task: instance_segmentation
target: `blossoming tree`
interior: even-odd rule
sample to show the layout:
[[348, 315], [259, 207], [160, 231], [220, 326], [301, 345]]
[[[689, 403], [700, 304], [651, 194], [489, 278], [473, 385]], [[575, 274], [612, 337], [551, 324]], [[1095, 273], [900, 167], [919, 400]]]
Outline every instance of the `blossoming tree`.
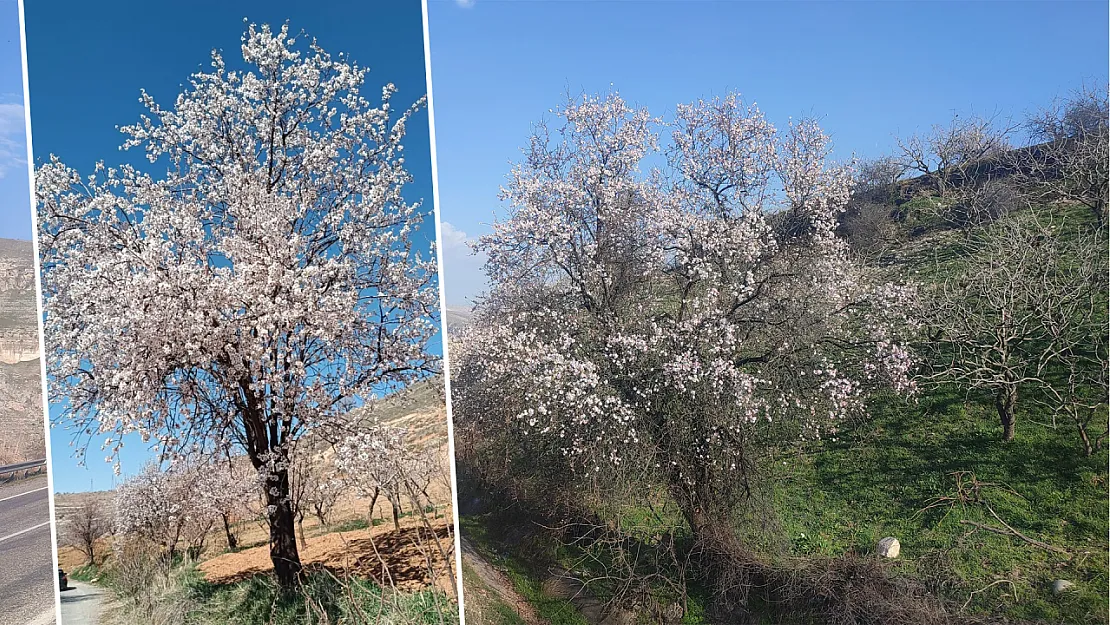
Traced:
[[224, 531], [228, 549], [235, 550], [238, 545], [238, 537], [233, 528], [234, 522], [249, 508], [249, 504], [261, 496], [261, 484], [257, 474], [252, 476], [237, 468], [229, 458], [219, 458], [214, 461], [198, 466], [194, 492], [192, 496], [199, 500], [199, 505], [209, 518], [219, 521]]
[[406, 127], [424, 100], [396, 113], [392, 105], [395, 87], [386, 85], [376, 106], [362, 94], [368, 70], [328, 53], [304, 37], [251, 25], [242, 39], [243, 71], [231, 70], [214, 51], [211, 71], [197, 73], [169, 109], [144, 92], [141, 99], [150, 113], [123, 129], [125, 148], [143, 148], [158, 177], [130, 165], [114, 168], [98, 165], [94, 174], [84, 177], [54, 157], [36, 172], [48, 357], [54, 398], [63, 401], [64, 418], [86, 433], [107, 436], [110, 458], [118, 452], [125, 434], [137, 432], [168, 457], [213, 454], [230, 448], [242, 450], [264, 479], [273, 564], [282, 587], [291, 588], [300, 569], [289, 492], [288, 460], [292, 444], [306, 432], [335, 421], [354, 405], [384, 389], [402, 386], [440, 367], [426, 345], [436, 329], [437, 301], [435, 256], [420, 250], [422, 208], [402, 193], [411, 179], [402, 152]]
[[353, 433], [336, 445], [335, 465], [347, 485], [362, 496], [370, 499], [368, 511], [369, 517], [372, 521], [377, 500], [384, 493], [391, 505], [394, 527], [400, 529], [401, 498], [404, 490], [406, 449], [405, 440], [407, 433], [406, 429], [386, 426], [378, 426], [367, 430]]
[[178, 553], [179, 545], [184, 541], [191, 551], [199, 552], [203, 547], [205, 536], [214, 524], [214, 518], [201, 497], [195, 496], [200, 474], [193, 465], [181, 463], [165, 471], [155, 463], [149, 463], [141, 472], [129, 478], [117, 488], [115, 495], [115, 533], [117, 537], [136, 536], [161, 548], [161, 555], [171, 562]]
[[781, 132], [736, 95], [677, 107], [673, 120], [664, 122], [612, 95], [573, 100], [556, 112], [558, 128], [539, 123], [501, 194], [509, 212], [476, 246], [488, 255], [486, 270], [493, 288], [452, 351], [453, 404], [457, 427], [477, 428], [477, 438], [494, 439], [541, 454], [568, 459], [570, 469], [595, 481], [628, 466], [645, 489], [657, 484], [668, 491], [696, 536], [704, 537], [748, 491], [758, 449], [755, 441], [774, 427], [779, 436], [822, 436], [835, 431], [840, 420], [862, 409], [867, 392], [883, 386], [910, 392], [912, 359], [900, 339], [913, 289], [884, 282], [850, 258], [845, 242], [835, 235], [837, 217], [847, 203], [851, 182], [850, 169], [830, 163], [828, 139], [813, 122], [801, 121]]

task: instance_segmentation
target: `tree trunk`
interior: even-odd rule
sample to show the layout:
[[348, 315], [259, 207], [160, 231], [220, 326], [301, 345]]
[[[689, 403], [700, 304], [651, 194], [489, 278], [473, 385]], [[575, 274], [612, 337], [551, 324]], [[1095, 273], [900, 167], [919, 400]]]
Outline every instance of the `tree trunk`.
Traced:
[[228, 515], [224, 514], [220, 514], [222, 519], [228, 546], [228, 549], [233, 551], [237, 548], [238, 542], [237, 538], [231, 529]]
[[1085, 427], [1084, 428], [1081, 424], [1079, 428], [1081, 438], [1084, 446], [1085, 456], [1089, 457], [1093, 455], [1093, 447]]
[[1016, 385], [1008, 385], [999, 389], [996, 394], [995, 401], [996, 408], [1003, 428], [1003, 441], [1012, 441], [1015, 433], [1016, 409], [1018, 392]]
[[269, 512], [268, 516], [270, 524], [270, 554], [276, 576], [282, 591], [288, 593], [293, 591], [302, 568], [299, 556], [296, 539], [295, 518], [289, 496], [290, 484], [287, 470], [282, 469], [271, 472], [266, 487], [266, 499]]
[[1077, 427], [1084, 448], [1085, 456], [1089, 457], [1093, 455], [1094, 447], [1088, 433], [1084, 421], [1079, 416], [1072, 411], [1071, 416]]
[[400, 504], [399, 495], [393, 493], [390, 498], [392, 509], [393, 522], [395, 530], [399, 530]]
[[[433, 518], [439, 518], [439, 514], [438, 505], [432, 501], [431, 497], [428, 495], [427, 488], [426, 488], [421, 491], [425, 498], [425, 502], [433, 507]], [[421, 506], [423, 509], [424, 503], [420, 503]]]
[[380, 493], [380, 487], [375, 487], [372, 495], [369, 509], [370, 515], [370, 524], [373, 528], [373, 521], [375, 517], [375, 510], [376, 502], [378, 498]]

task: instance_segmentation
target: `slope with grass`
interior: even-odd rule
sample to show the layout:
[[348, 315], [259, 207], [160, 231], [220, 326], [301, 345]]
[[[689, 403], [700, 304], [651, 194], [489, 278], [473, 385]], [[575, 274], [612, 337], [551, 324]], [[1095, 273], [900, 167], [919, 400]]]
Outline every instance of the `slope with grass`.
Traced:
[[[850, 601], [851, 584], [867, 585], [861, 574], [884, 580], [885, 588], [909, 588], [914, 596], [936, 597], [953, 620], [966, 622], [1108, 623], [1106, 598], [1110, 587], [1110, 504], [1106, 447], [1085, 457], [1075, 430], [1032, 403], [1019, 405], [1017, 438], [1004, 443], [991, 397], [946, 386], [930, 386], [910, 400], [883, 395], [870, 401], [867, 418], [845, 424], [835, 438], [767, 452], [761, 471], [763, 487], [752, 515], [738, 522], [744, 541], [759, 552], [760, 565], [783, 572], [783, 578], [811, 585], [809, 601]], [[513, 515], [512, 509], [544, 508], [549, 502], [501, 500], [499, 485], [474, 483], [460, 488], [460, 501], [483, 500], [484, 506], [462, 509], [462, 536], [475, 545], [475, 562], [494, 563], [540, 616], [550, 622], [599, 623], [572, 602], [563, 602], [543, 583], [555, 569], [580, 570], [585, 578], [603, 580], [589, 589], [603, 601], [621, 590], [605, 581], [616, 558], [603, 547], [588, 553], [570, 546], [529, 515]], [[939, 281], [959, 268], [968, 252], [969, 238], [930, 217], [930, 195], [918, 194], [902, 204], [903, 221], [894, 225], [895, 239], [870, 260], [878, 270], [920, 282]], [[683, 523], [667, 517], [668, 497], [660, 492], [650, 509], [611, 501], [581, 501], [578, 513], [601, 525], [626, 527], [626, 535], [642, 537], [639, 547], [660, 545], [660, 537]], [[702, 609], [713, 602], [696, 576], [671, 570], [668, 575], [686, 580], [682, 617], [666, 622], [713, 623]], [[1060, 204], [1037, 208], [1075, 227], [1090, 227], [1082, 207]], [[783, 614], [767, 603], [761, 618], [759, 592], [750, 598], [753, 622], [780, 622]], [[901, 555], [889, 560], [876, 556], [877, 541], [890, 535], [901, 541]], [[509, 527], [530, 526], [527, 541], [507, 540]], [[635, 607], [641, 618], [658, 623], [656, 613]], [[468, 590], [484, 581], [472, 576], [463, 578]], [[1058, 579], [1073, 584], [1063, 592], [1053, 590]], [[514, 623], [513, 617], [499, 617], [482, 623]], [[671, 537], [677, 542], [687, 539], [680, 531]], [[1107, 420], [1105, 403], [1098, 420]], [[663, 587], [657, 593], [670, 602]]]

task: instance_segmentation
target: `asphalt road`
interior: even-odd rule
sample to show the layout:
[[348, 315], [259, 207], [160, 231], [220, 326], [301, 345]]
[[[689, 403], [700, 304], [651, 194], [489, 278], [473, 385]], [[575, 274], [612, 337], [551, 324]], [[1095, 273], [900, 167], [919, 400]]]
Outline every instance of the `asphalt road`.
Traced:
[[70, 589], [61, 593], [61, 625], [97, 625], [104, 597], [104, 590], [98, 587], [70, 580]]
[[0, 621], [17, 625], [50, 625], [55, 623], [55, 603], [54, 599], [56, 570], [53, 565], [49, 513], [49, 492], [45, 475], [0, 485]]

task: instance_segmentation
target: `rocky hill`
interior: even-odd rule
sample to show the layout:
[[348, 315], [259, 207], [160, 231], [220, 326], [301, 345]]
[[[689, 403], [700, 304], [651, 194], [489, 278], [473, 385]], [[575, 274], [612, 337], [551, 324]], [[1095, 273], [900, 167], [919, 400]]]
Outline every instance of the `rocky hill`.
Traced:
[[42, 384], [41, 377], [33, 247], [30, 241], [0, 239], [0, 465], [45, 457], [45, 437], [41, 394]]

